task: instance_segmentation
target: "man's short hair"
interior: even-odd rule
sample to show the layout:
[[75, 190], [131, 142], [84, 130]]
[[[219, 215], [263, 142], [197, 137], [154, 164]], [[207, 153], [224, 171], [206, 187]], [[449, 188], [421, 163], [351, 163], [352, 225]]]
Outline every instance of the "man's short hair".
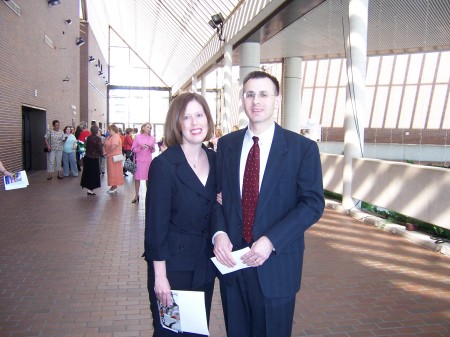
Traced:
[[275, 87], [275, 95], [277, 96], [279, 95], [280, 87], [279, 82], [276, 77], [270, 74], [263, 71], [253, 71], [246, 75], [246, 76], [243, 81], [243, 86], [251, 79], [267, 78], [271, 80], [273, 83]]

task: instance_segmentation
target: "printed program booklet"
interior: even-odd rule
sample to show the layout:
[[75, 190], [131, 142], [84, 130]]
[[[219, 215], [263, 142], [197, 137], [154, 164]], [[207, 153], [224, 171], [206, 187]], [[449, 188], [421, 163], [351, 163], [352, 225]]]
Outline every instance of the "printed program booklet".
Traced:
[[204, 301], [204, 293], [196, 291], [188, 291], [172, 290], [172, 305], [168, 306], [164, 306], [158, 301], [160, 321], [162, 327], [177, 333], [188, 332], [210, 336], [207, 325], [206, 312]]
[[29, 184], [27, 176], [26, 171], [23, 170], [18, 172], [14, 173], [13, 177], [5, 176], [3, 176], [5, 190], [10, 190], [22, 188], [26, 188]]

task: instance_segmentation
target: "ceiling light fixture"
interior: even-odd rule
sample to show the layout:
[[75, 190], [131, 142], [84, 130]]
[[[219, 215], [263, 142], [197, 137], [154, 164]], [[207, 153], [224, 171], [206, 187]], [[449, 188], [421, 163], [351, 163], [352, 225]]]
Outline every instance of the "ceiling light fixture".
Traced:
[[65, 21], [67, 25], [71, 25], [72, 24], [72, 20], [70, 19], [66, 19]]
[[95, 58], [93, 56], [89, 56], [89, 60], [87, 61], [91, 62], [95, 61]]
[[76, 45], [79, 46], [83, 45], [85, 42], [81, 37], [77, 37], [76, 40]]
[[50, 7], [54, 7], [52, 6], [58, 5], [60, 4], [60, 0], [48, 0], [48, 6]]
[[225, 40], [222, 35], [223, 35], [223, 31], [224, 19], [221, 13], [218, 13], [211, 16], [211, 20], [207, 23], [211, 26], [211, 28], [216, 30], [218, 36], [220, 41], [225, 41]]

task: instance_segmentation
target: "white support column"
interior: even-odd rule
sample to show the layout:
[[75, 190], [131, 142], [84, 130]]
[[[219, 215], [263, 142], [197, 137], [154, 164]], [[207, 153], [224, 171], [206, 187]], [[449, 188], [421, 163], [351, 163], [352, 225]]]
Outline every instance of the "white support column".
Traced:
[[[253, 71], [260, 70], [260, 50], [259, 35], [258, 37], [258, 42], [245, 42], [240, 46], [241, 50], [240, 55], [240, 67], [239, 80], [241, 86], [246, 75]], [[241, 103], [239, 105], [239, 114], [238, 121], [240, 130], [248, 125], [248, 119], [244, 111]], [[239, 93], [242, 95], [242, 92]]]
[[232, 54], [233, 48], [232, 43], [227, 42], [224, 47], [224, 56], [223, 79], [223, 84], [224, 106], [224, 110], [222, 116], [222, 123], [221, 121], [223, 135], [230, 132], [232, 127], [230, 124], [231, 123], [232, 103], [231, 99], [232, 93]]
[[206, 75], [202, 75], [201, 78], [201, 95], [206, 98]]
[[300, 116], [301, 100], [301, 72], [302, 58], [298, 57], [290, 57], [284, 59], [283, 84], [283, 102], [282, 106], [283, 108], [282, 113], [283, 113], [281, 121], [282, 121], [283, 127], [294, 132], [299, 133], [301, 124]]
[[366, 78], [367, 44], [368, 8], [368, 0], [350, 0], [349, 5], [349, 34], [347, 42], [347, 74], [348, 80], [346, 108], [344, 126], [345, 130], [344, 145], [344, 161], [343, 184], [343, 207], [348, 210], [354, 207], [357, 203], [352, 198], [352, 191], [353, 169], [352, 163], [354, 158], [359, 158], [363, 156], [364, 146], [365, 104], [365, 82]]
[[192, 77], [191, 86], [191, 91], [195, 93], [197, 93], [197, 75], [193, 75]]

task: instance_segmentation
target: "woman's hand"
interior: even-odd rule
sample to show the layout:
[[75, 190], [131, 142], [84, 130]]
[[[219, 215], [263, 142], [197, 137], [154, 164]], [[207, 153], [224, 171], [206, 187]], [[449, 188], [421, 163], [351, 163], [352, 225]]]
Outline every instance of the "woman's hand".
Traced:
[[157, 299], [160, 301], [162, 305], [166, 306], [170, 306], [172, 303], [171, 288], [168, 280], [166, 276], [155, 276], [155, 286], [154, 288]]

